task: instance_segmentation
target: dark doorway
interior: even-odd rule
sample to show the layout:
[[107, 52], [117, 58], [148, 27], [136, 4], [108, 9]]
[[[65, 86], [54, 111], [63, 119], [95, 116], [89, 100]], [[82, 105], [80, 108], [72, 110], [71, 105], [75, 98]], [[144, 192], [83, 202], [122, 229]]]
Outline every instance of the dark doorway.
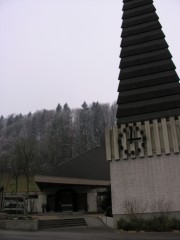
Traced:
[[79, 211], [85, 211], [86, 213], [87, 209], [87, 193], [80, 193], [76, 194], [76, 200], [75, 198], [76, 204], [76, 209], [74, 210]]
[[62, 189], [57, 192], [55, 196], [55, 211], [57, 212], [74, 211], [72, 212], [83, 211], [87, 211], [87, 193], [77, 193], [71, 189]]
[[55, 195], [47, 195], [47, 210], [46, 208], [47, 212], [54, 212], [55, 210]]
[[55, 200], [56, 198], [55, 205], [55, 211], [59, 212], [66, 211], [73, 211], [73, 195], [74, 195], [72, 190], [61, 190], [57, 192], [56, 195]]

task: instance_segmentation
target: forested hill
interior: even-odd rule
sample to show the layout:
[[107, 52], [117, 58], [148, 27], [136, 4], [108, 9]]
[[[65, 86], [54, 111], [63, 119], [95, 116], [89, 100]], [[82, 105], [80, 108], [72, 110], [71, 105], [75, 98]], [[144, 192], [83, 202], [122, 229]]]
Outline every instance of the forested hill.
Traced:
[[0, 119], [0, 178], [4, 172], [10, 171], [12, 175], [17, 176], [22, 174], [28, 176], [37, 172], [42, 173], [52, 168], [65, 159], [73, 157], [89, 149], [98, 145], [104, 146], [104, 133], [105, 127], [114, 125], [116, 112], [116, 104], [108, 105], [110, 104], [99, 104], [98, 102], [94, 102], [88, 106], [85, 101], [79, 109], [72, 109], [66, 104], [62, 107], [59, 103], [55, 110], [45, 110], [39, 111], [25, 115], [20, 114], [16, 115], [13, 114], [6, 118], [2, 117]]

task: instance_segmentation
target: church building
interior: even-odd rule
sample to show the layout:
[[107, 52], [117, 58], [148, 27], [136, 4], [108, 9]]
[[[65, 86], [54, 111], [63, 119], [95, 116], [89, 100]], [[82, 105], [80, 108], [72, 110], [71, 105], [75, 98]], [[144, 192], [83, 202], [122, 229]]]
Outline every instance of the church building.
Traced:
[[117, 125], [110, 129], [106, 129], [106, 153], [107, 159], [110, 163], [111, 186], [112, 192], [112, 209], [114, 222], [123, 216], [134, 213], [143, 215], [145, 217], [152, 216], [152, 214], [164, 213], [176, 217], [180, 217], [180, 108], [180, 91], [179, 78], [175, 70], [175, 66], [172, 60], [172, 56], [168, 49], [168, 45], [156, 12], [155, 5], [152, 0], [123, 0], [122, 33], [121, 35], [122, 39], [121, 43], [119, 85], [118, 90], [119, 94], [117, 102], [118, 106], [117, 115]]

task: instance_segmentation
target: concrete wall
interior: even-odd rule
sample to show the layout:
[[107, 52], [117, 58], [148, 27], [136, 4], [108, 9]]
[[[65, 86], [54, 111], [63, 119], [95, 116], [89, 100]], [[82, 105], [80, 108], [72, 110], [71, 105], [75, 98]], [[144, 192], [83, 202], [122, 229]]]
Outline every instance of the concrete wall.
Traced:
[[38, 220], [0, 220], [0, 229], [17, 230], [22, 230], [37, 231], [38, 229]]
[[95, 190], [90, 190], [89, 192], [88, 190], [87, 197], [88, 211], [89, 212], [97, 212], [97, 191]]
[[112, 217], [109, 217], [102, 215], [98, 217], [109, 227], [112, 228], [114, 228], [114, 222]]
[[136, 212], [143, 213], [141, 212], [148, 213], [163, 211], [176, 212], [180, 211], [180, 155], [171, 154], [171, 155], [156, 156], [149, 158], [140, 158], [125, 160], [120, 160], [118, 161], [112, 160], [110, 165], [111, 177], [112, 199], [112, 208], [114, 216], [118, 216], [122, 214], [127, 214], [127, 210], [124, 206], [126, 201], [134, 201], [136, 206]]
[[35, 204], [37, 211], [38, 212], [42, 212], [42, 204], [46, 204], [47, 202], [47, 195], [42, 193], [41, 193], [39, 194], [38, 195], [38, 199], [35, 199]]
[[[36, 193], [34, 194], [38, 196], [38, 197], [34, 199], [28, 199], [28, 212], [31, 212], [31, 207], [34, 213], [35, 212], [42, 212], [42, 204], [46, 204], [47, 202], [47, 195], [41, 192]], [[29, 194], [32, 195], [32, 194], [33, 193]], [[33, 205], [33, 207], [30, 206]]]

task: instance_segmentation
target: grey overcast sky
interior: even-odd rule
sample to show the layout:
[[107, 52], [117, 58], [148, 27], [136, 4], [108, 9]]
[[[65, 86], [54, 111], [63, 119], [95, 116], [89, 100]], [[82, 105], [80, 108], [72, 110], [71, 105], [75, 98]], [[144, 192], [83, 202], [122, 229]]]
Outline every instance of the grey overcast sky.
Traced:
[[[108, 102], [111, 103], [117, 99], [117, 90], [118, 84], [120, 43], [122, 7], [122, 0], [0, 0], [0, 115], [8, 116], [10, 114], [25, 114], [43, 109], [55, 109], [58, 103], [62, 105], [67, 102], [71, 108], [80, 107], [84, 100], [89, 104], [93, 101], [98, 101], [102, 103]], [[177, 72], [180, 77], [180, 0], [154, 0], [154, 4], [156, 8], [171, 52], [173, 56], [173, 60], [177, 68]]]

